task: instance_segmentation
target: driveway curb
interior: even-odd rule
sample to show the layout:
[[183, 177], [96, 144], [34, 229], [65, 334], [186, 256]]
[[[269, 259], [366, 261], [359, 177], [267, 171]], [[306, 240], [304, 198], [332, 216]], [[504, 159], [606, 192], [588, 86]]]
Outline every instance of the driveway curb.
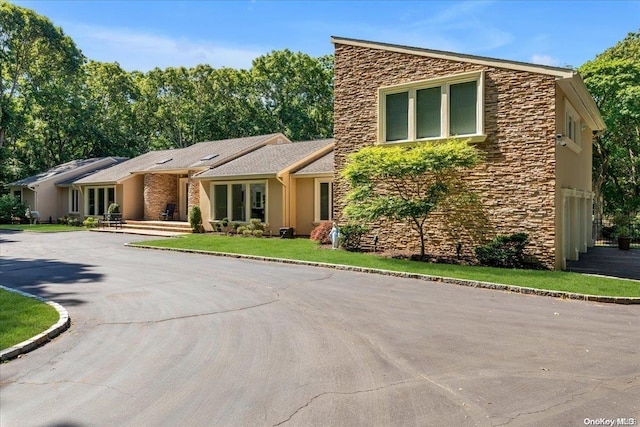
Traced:
[[603, 303], [618, 304], [640, 304], [640, 297], [621, 297], [590, 295], [559, 291], [516, 286], [469, 280], [394, 271], [362, 267], [316, 262], [285, 259], [269, 257], [199, 250], [174, 248], [164, 248], [145, 245], [125, 243], [127, 247], [159, 250], [190, 253], [273, 262], [329, 268], [341, 270], [408, 278], [479, 288], [505, 291], [509, 292], [557, 298]]
[[58, 303], [46, 300], [40, 297], [0, 285], [0, 289], [19, 294], [23, 296], [39, 300], [55, 308], [59, 315], [59, 320], [52, 326], [44, 332], [0, 352], [0, 362], [15, 358], [22, 354], [29, 352], [45, 344], [69, 328], [70, 324], [70, 318], [66, 309]]

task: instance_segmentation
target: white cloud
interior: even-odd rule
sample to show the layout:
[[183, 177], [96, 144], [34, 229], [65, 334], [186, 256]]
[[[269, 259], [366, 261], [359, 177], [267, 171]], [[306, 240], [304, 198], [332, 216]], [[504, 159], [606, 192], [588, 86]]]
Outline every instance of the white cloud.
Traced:
[[538, 54], [533, 54], [530, 60], [532, 63], [540, 65], [555, 66], [559, 66], [560, 62], [560, 61], [548, 55]]
[[253, 59], [268, 52], [268, 48], [263, 51], [257, 48], [253, 48], [226, 46], [208, 41], [190, 40], [185, 38], [175, 39], [165, 36], [141, 32], [125, 28], [91, 26], [83, 24], [64, 23], [65, 32], [71, 36], [78, 46], [89, 59], [105, 62], [117, 62], [126, 70], [147, 71], [156, 67], [162, 68], [183, 66], [190, 67], [200, 64], [208, 64], [215, 68], [222, 67], [242, 68], [246, 69], [250, 68]]

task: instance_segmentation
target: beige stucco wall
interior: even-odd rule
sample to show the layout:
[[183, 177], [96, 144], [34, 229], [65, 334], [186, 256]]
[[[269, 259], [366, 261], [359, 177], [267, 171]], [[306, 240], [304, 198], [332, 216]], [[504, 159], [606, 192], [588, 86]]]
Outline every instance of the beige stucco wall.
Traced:
[[[484, 118], [486, 141], [475, 144], [485, 159], [481, 164], [464, 176], [469, 186], [480, 197], [481, 205], [469, 212], [445, 212], [432, 216], [427, 232], [427, 252], [454, 255], [457, 242], [461, 242], [464, 255], [472, 255], [474, 247], [498, 234], [528, 232], [531, 242], [528, 249], [544, 265], [550, 268], [555, 266], [556, 247], [555, 240], [555, 132], [555, 95], [556, 87], [554, 77], [523, 71], [508, 70], [470, 63], [456, 62], [382, 50], [335, 44], [334, 133], [335, 138], [334, 217], [341, 223], [346, 221], [343, 212], [348, 183], [339, 175], [345, 165], [347, 155], [377, 141], [377, 91], [379, 87], [480, 70], [485, 72]], [[372, 232], [379, 235], [378, 248], [390, 250], [419, 250], [418, 236], [403, 223], [372, 223]], [[456, 225], [454, 213], [469, 226], [465, 229]]]
[[297, 219], [297, 223], [294, 226], [297, 234], [302, 235], [309, 235], [316, 225], [314, 222], [314, 207], [315, 199], [314, 195], [315, 187], [315, 183], [314, 178], [296, 178], [297, 186], [295, 195]]
[[284, 195], [283, 186], [276, 178], [269, 178], [267, 181], [267, 221], [270, 225], [271, 231], [274, 235], [277, 235], [279, 228], [289, 226], [289, 224], [285, 224], [285, 221], [283, 209], [283, 205]]
[[[592, 130], [585, 124], [579, 127], [579, 151], [556, 143], [556, 189], [555, 202], [557, 211], [556, 220], [556, 238], [555, 245], [558, 256], [555, 261], [555, 268], [560, 269], [566, 268], [566, 260], [577, 260], [580, 253], [586, 252], [587, 248], [593, 245], [592, 228], [592, 173], [593, 137]], [[561, 89], [557, 88], [558, 95], [556, 101], [557, 121], [556, 134], [566, 134], [565, 122], [566, 98]]]

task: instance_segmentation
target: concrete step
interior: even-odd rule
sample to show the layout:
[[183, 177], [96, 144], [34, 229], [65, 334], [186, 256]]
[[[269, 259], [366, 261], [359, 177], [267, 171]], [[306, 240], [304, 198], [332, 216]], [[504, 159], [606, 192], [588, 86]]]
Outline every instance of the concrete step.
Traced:
[[173, 221], [137, 221], [127, 220], [122, 223], [122, 228], [126, 230], [131, 230], [135, 229], [142, 230], [162, 231], [180, 233], [192, 233], [191, 225], [187, 222]]

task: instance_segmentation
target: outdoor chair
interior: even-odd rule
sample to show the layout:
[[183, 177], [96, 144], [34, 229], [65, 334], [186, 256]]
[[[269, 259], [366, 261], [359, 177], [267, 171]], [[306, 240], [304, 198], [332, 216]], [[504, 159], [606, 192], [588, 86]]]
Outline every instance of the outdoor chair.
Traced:
[[159, 215], [159, 219], [162, 220], [173, 220], [174, 212], [175, 214], [176, 204], [170, 203], [166, 205], [166, 207], [165, 211], [160, 213]]

